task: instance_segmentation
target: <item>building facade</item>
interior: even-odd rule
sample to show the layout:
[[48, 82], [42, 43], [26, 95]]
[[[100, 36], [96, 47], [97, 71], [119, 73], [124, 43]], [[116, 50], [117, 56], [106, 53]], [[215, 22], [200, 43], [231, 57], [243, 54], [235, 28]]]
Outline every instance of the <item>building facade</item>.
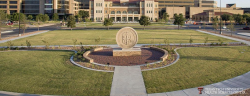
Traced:
[[[217, 16], [219, 8], [216, 6], [217, 2], [213, 0], [0, 0], [0, 10], [5, 10], [7, 14], [11, 14], [19, 11], [27, 15], [47, 14], [51, 17], [54, 13], [58, 13], [59, 17], [63, 17], [66, 15], [77, 15], [81, 10], [88, 11], [91, 20], [97, 22], [102, 22], [106, 18], [112, 18], [116, 22], [131, 22], [138, 21], [142, 15], [148, 16], [151, 21], [155, 21], [160, 18], [164, 12], [168, 13], [171, 20], [175, 14], [183, 14], [187, 20], [201, 21], [202, 20], [211, 21], [210, 17]], [[227, 8], [222, 8], [222, 12], [230, 14], [243, 14], [243, 8], [237, 8], [235, 4], [227, 4]], [[248, 8], [244, 8], [245, 12], [249, 12]]]
[[0, 0], [0, 10], [2, 10], [6, 12], [7, 14], [18, 13], [19, 13], [20, 7], [20, 1], [22, 0]]

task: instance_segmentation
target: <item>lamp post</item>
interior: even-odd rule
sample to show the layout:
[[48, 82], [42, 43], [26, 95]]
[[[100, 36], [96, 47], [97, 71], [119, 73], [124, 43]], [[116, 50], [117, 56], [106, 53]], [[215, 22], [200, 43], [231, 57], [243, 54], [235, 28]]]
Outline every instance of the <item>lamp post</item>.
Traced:
[[220, 34], [222, 34], [221, 28], [222, 26], [221, 19], [222, 21], [221, 12], [221, 0], [220, 1]]

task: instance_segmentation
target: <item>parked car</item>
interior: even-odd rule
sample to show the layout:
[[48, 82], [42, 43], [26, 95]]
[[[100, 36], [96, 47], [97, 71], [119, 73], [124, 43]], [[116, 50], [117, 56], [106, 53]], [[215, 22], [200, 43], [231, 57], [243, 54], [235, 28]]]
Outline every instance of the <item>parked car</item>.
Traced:
[[244, 27], [243, 30], [250, 30], [250, 27]]

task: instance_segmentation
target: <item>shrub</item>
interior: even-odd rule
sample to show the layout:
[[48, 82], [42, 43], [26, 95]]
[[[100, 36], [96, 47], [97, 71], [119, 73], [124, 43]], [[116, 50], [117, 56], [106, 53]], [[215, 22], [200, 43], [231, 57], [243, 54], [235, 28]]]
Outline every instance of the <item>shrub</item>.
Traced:
[[29, 49], [31, 46], [31, 44], [29, 40], [26, 40], [26, 44]]
[[11, 50], [11, 47], [15, 44], [11, 42], [13, 41], [7, 41], [8, 48], [10, 48]]
[[217, 40], [221, 43], [218, 45], [222, 46], [223, 44], [223, 40], [219, 39]]
[[45, 49], [49, 49], [49, 42], [46, 40], [42, 40], [42, 41], [45, 45]]
[[77, 42], [77, 39], [72, 39], [74, 46], [74, 50], [75, 48], [75, 46]]

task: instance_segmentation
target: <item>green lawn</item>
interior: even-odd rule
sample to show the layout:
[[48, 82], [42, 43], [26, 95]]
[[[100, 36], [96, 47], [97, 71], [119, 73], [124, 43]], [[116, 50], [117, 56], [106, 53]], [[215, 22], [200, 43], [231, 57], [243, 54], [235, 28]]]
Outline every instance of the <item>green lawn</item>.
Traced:
[[[51, 45], [73, 45], [73, 43], [72, 39], [77, 39], [79, 45], [79, 42], [90, 45], [97, 44], [95, 41], [94, 39], [101, 38], [101, 40], [98, 44], [116, 44], [116, 39], [115, 41], [117, 31], [119, 30], [72, 30], [74, 31], [66, 30], [54, 30], [56, 31], [52, 31], [38, 35], [25, 38], [13, 41], [14, 45], [15, 46], [26, 45], [26, 40], [32, 41], [31, 42], [31, 46], [38, 45], [43, 45], [45, 44], [41, 41], [43, 40], [47, 40], [50, 44]], [[208, 43], [213, 42], [218, 42], [218, 38], [224, 41], [225, 42], [237, 42], [231, 40], [209, 35], [199, 32], [192, 30], [137, 30], [139, 37], [138, 45], [139, 44], [151, 44], [153, 41], [156, 45], [157, 44], [161, 43], [162, 45], [164, 43], [164, 39], [168, 38], [170, 43], [188, 43], [191, 35], [194, 42], [192, 43], [202, 43], [204, 42], [204, 38], [208, 36], [210, 38], [209, 39]], [[3, 43], [5, 44], [0, 44], [0, 46], [7, 46], [7, 43]]]
[[0, 91], [7, 91], [24, 93], [35, 94], [60, 95], [83, 95], [87, 96], [100, 95], [109, 95], [110, 93], [113, 73], [99, 72], [89, 70], [78, 67], [73, 65], [68, 62], [66, 64], [66, 60], [69, 60], [70, 55], [74, 52], [64, 51], [16, 51], [12, 52], [0, 52], [0, 81]]
[[[143, 26], [142, 26], [138, 23], [115, 23], [111, 26], [109, 27], [122, 27], [126, 26], [139, 28], [143, 28]], [[102, 25], [104, 24], [102, 23], [89, 23], [79, 22], [81, 23], [77, 23], [76, 26], [77, 27], [106, 27]], [[163, 28], [167, 26], [171, 26], [173, 25], [168, 25], [164, 23], [150, 23], [152, 24], [146, 27], [150, 27], [154, 28], [155, 27], [159, 28]]]
[[178, 52], [180, 55], [180, 60], [175, 64], [169, 67], [164, 68], [158, 70], [146, 71], [142, 73], [144, 78], [145, 85], [148, 93], [151, 93], [166, 92], [184, 89], [189, 88], [197, 87], [214, 83], [218, 82], [238, 76], [250, 71], [250, 47], [218, 47], [210, 48], [206, 47], [208, 48], [187, 48], [179, 49]]

